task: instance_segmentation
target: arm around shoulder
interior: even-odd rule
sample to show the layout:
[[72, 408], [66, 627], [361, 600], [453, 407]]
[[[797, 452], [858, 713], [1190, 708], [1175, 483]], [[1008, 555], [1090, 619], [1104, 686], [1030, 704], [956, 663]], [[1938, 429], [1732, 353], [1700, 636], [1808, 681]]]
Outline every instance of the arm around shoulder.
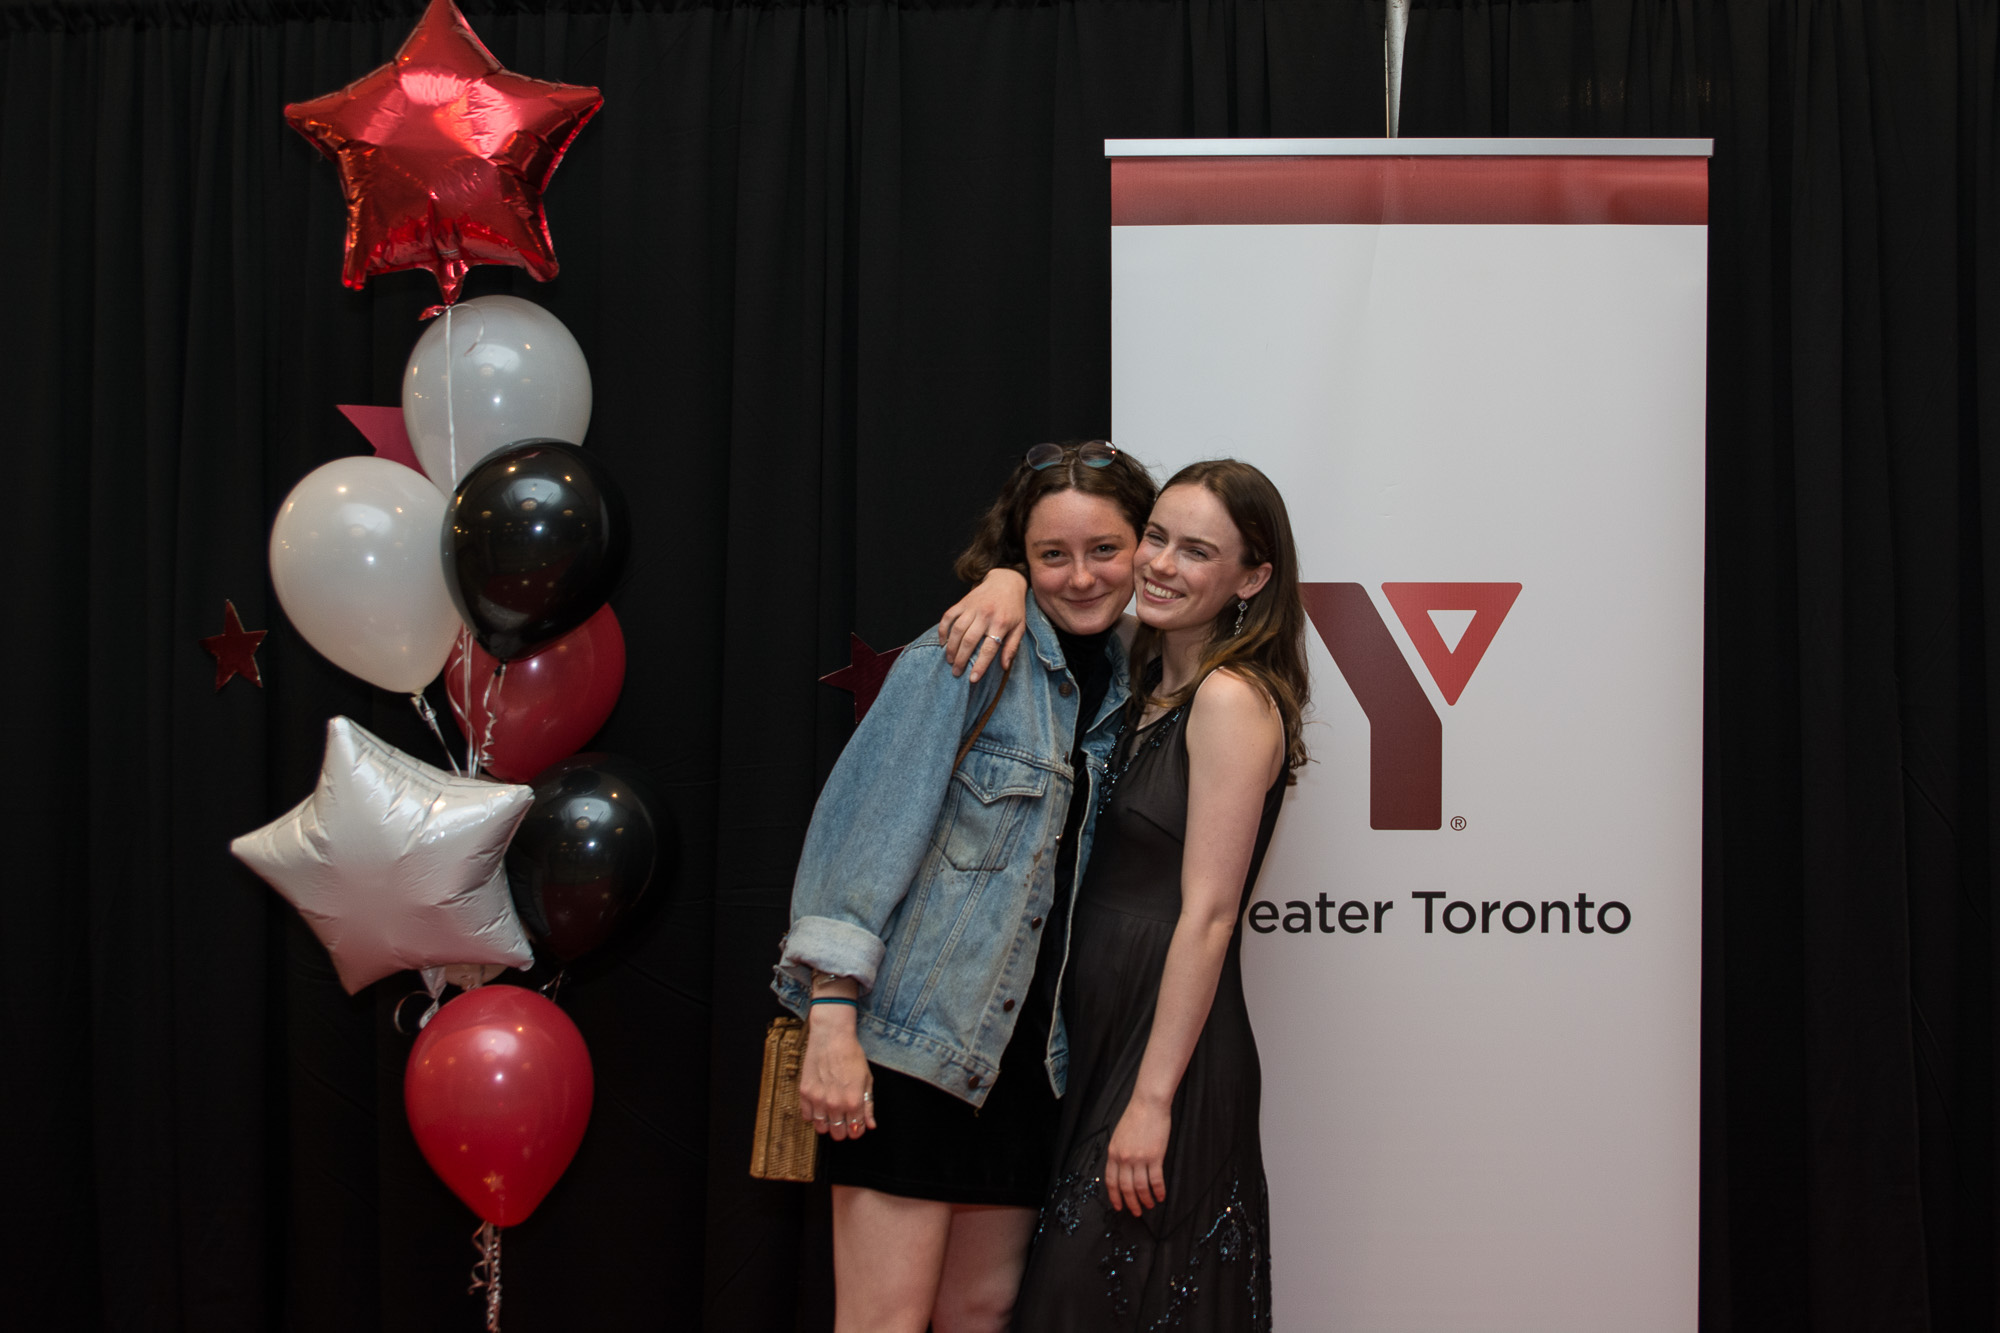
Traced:
[[1003, 566], [990, 570], [980, 584], [943, 614], [938, 632], [955, 676], [971, 663], [971, 680], [978, 681], [997, 658], [1002, 668], [1011, 667], [1026, 626], [1025, 606], [1030, 585], [1024, 572]]

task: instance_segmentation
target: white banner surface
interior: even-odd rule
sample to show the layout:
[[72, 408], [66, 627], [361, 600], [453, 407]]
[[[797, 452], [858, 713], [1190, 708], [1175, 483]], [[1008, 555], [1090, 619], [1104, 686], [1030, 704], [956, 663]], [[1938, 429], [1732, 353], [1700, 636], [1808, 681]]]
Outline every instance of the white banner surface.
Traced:
[[1313, 614], [1311, 764], [1288, 801], [1245, 920], [1245, 971], [1264, 1069], [1264, 1150], [1273, 1208], [1274, 1306], [1282, 1333], [1690, 1333], [1696, 1326], [1706, 225], [1559, 205], [1509, 208], [1507, 170], [1524, 158], [1483, 177], [1500, 222], [1477, 221], [1481, 200], [1379, 212], [1413, 221], [1204, 221], [1200, 200], [1113, 226], [1114, 439], [1164, 475], [1197, 458], [1235, 455], [1262, 467], [1286, 495]]

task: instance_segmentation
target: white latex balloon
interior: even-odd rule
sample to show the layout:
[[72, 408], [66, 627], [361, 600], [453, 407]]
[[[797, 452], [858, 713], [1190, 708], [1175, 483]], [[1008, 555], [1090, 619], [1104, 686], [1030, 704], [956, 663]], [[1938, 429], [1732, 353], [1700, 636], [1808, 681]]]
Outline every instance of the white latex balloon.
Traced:
[[504, 851], [534, 799], [533, 788], [454, 776], [422, 763], [370, 734], [343, 716], [329, 720], [322, 773], [313, 794], [279, 820], [232, 841], [231, 851], [296, 907], [327, 949], [349, 994], [400, 969], [479, 964], [527, 967], [534, 957], [513, 905], [504, 869]]
[[432, 320], [412, 351], [403, 380], [403, 407], [408, 437], [425, 471], [447, 497], [476, 464], [495, 451], [527, 439], [545, 438], [581, 445], [589, 424], [593, 402], [589, 369], [573, 336], [555, 316], [533, 302], [510, 296], [486, 296], [460, 303]]
[[275, 589], [288, 618], [312, 646], [338, 666], [382, 688], [414, 694], [437, 676], [462, 625], [445, 584], [439, 547], [446, 502], [423, 476], [401, 464], [359, 455], [335, 460], [309, 473], [288, 495], [273, 524], [268, 557]]

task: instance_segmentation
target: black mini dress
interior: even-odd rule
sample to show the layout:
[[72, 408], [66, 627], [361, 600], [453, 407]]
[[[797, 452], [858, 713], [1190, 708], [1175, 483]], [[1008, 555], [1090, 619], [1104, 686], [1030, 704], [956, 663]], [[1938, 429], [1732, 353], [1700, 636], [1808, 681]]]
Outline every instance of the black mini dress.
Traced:
[[[871, 1063], [876, 1129], [850, 1141], [822, 1140], [823, 1176], [833, 1184], [867, 1188], [894, 1195], [962, 1204], [1039, 1207], [1048, 1183], [1061, 1109], [1043, 1064], [1058, 1000], [1057, 983], [1067, 937], [1063, 929], [1044, 930], [1034, 976], [986, 1102], [978, 1108], [923, 1080]], [[1058, 630], [1058, 639], [1079, 694], [1078, 719], [1093, 719], [1107, 694], [1112, 674], [1108, 650], [1112, 631], [1085, 637]], [[1086, 811], [1081, 725], [1069, 758], [1080, 780], [1073, 785], [1055, 870], [1055, 901], [1045, 920], [1067, 924], [1078, 834]]]

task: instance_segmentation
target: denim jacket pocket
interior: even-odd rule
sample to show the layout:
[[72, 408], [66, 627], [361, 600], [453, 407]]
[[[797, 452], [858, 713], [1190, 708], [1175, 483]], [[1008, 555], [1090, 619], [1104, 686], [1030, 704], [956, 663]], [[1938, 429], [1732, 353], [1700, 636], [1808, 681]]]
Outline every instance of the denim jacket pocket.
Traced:
[[949, 818], [939, 822], [944, 837], [940, 849], [952, 868], [962, 871], [993, 871], [1006, 868], [1019, 824], [1031, 803], [1047, 793], [1051, 777], [1049, 770], [1018, 757], [975, 748], [960, 763], [951, 781]]

